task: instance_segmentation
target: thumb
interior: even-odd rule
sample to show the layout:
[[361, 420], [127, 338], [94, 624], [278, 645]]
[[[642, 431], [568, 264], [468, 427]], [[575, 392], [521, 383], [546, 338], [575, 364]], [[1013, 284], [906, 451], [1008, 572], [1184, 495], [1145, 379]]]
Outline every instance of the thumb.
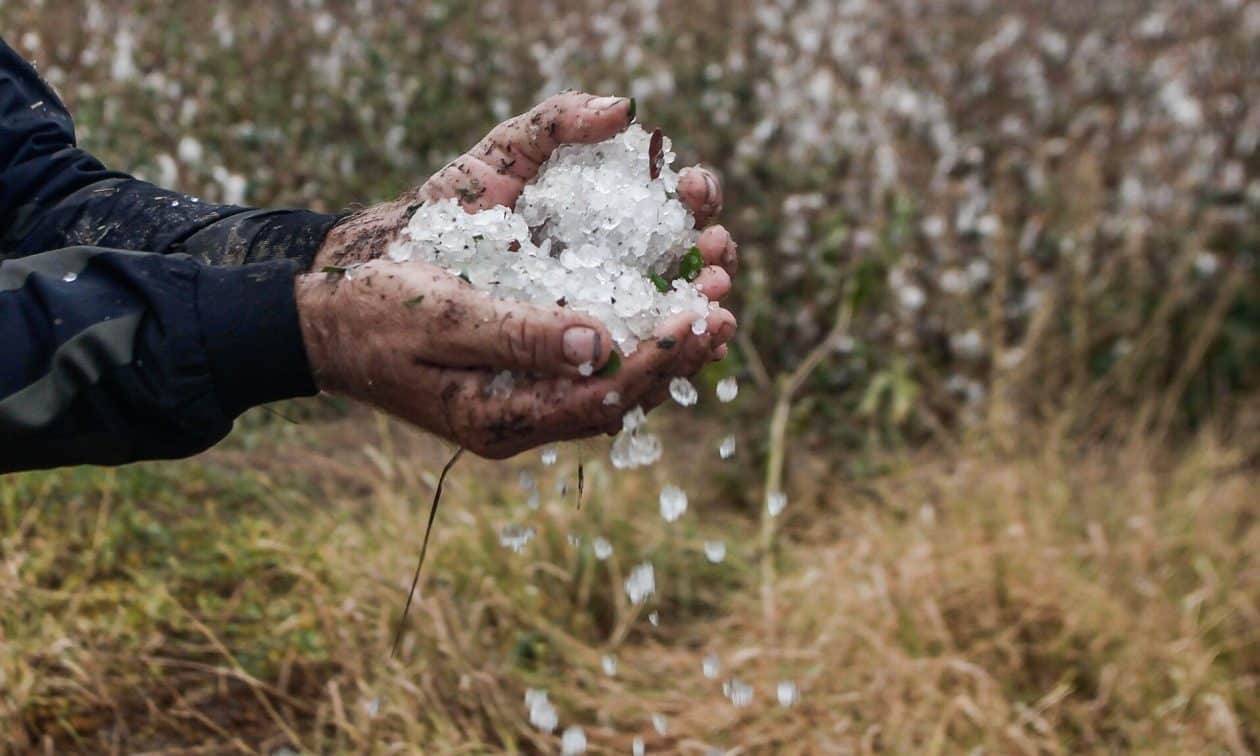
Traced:
[[433, 333], [431, 341], [434, 361], [446, 366], [515, 370], [547, 375], [580, 376], [598, 371], [607, 362], [613, 343], [607, 328], [595, 318], [558, 306], [543, 306], [497, 299], [462, 284], [449, 298], [435, 296], [431, 306], [426, 299], [424, 308], [432, 313]]

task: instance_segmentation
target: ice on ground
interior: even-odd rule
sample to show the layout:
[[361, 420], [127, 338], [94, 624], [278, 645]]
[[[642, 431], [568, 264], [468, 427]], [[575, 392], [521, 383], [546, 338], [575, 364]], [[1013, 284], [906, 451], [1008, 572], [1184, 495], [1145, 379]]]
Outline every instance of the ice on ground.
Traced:
[[654, 729], [661, 735], [667, 735], [668, 723], [667, 719], [663, 714], [655, 713], [651, 717]]
[[655, 627], [659, 625], [660, 618], [658, 612], [654, 610], [648, 614], [648, 619], [651, 625]]
[[583, 729], [578, 726], [571, 726], [564, 731], [562, 738], [562, 752], [563, 756], [579, 756], [585, 753], [587, 748], [587, 740]]
[[548, 698], [546, 691], [535, 689], [527, 689], [525, 696], [525, 702], [529, 710], [529, 720], [531, 725], [543, 732], [552, 733], [558, 724], [558, 715]]
[[595, 145], [562, 145], [541, 168], [536, 179], [524, 188], [514, 211], [501, 205], [469, 214], [455, 198], [427, 203], [419, 208], [387, 253], [395, 261], [416, 260], [435, 264], [464, 277], [475, 287], [500, 298], [550, 305], [558, 302], [603, 321], [622, 353], [633, 353], [640, 340], [650, 337], [659, 323], [677, 314], [690, 313], [702, 334], [709, 301], [694, 284], [681, 277], [667, 280], [699, 238], [693, 217], [676, 195], [679, 175], [669, 167], [674, 158], [668, 139], [662, 141], [660, 174], [653, 178], [649, 169], [650, 134], [636, 124], [614, 138]]
[[618, 663], [616, 657], [609, 655], [603, 655], [601, 662], [602, 669], [605, 674], [611, 677], [616, 675], [618, 667]]
[[654, 566], [649, 562], [645, 562], [635, 566], [624, 584], [626, 594], [632, 603], [638, 605], [644, 603], [655, 591]]
[[544, 447], [541, 453], [541, 461], [544, 466], [554, 465], [558, 458], [558, 447], [554, 445], [549, 445], [551, 446]]
[[698, 393], [693, 384], [686, 377], [675, 377], [670, 381], [669, 390], [672, 398], [680, 405], [686, 407], [695, 405], [698, 400]]
[[790, 707], [799, 701], [799, 690], [794, 682], [789, 680], [779, 682], [776, 688], [776, 694], [777, 700], [780, 706], [785, 708]]
[[719, 446], [719, 454], [722, 459], [728, 459], [733, 456], [736, 450], [736, 437], [732, 434], [723, 438]]
[[635, 736], [632, 742], [632, 752], [633, 756], [642, 756], [646, 753], [645, 744], [643, 738], [639, 736]]
[[712, 563], [721, 563], [724, 559], [726, 555], [726, 546], [724, 541], [718, 540], [706, 540], [703, 545], [704, 551], [707, 559]]
[[723, 684], [723, 693], [731, 702], [735, 707], [741, 707], [749, 705], [752, 701], [754, 692], [752, 687], [736, 678], [732, 678]]
[[716, 386], [716, 395], [720, 402], [727, 403], [734, 401], [738, 395], [739, 389], [738, 383], [736, 377], [728, 377], [719, 381]]
[[672, 484], [668, 484], [662, 488], [659, 498], [661, 516], [667, 522], [674, 522], [684, 514], [688, 505], [687, 494], [680, 488]]
[[702, 665], [702, 671], [704, 676], [709, 679], [715, 679], [720, 672], [720, 661], [717, 655], [710, 653], [703, 658]]

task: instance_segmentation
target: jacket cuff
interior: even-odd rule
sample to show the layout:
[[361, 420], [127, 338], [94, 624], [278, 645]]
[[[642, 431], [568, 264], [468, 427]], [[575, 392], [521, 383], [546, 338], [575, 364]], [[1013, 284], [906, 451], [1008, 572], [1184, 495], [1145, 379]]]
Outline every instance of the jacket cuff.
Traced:
[[273, 401], [318, 393], [311, 374], [300, 327], [295, 296], [295, 276], [301, 272], [298, 261], [285, 259], [228, 268], [203, 267], [198, 275], [197, 306], [212, 377], [223, 411], [233, 418], [248, 408]]

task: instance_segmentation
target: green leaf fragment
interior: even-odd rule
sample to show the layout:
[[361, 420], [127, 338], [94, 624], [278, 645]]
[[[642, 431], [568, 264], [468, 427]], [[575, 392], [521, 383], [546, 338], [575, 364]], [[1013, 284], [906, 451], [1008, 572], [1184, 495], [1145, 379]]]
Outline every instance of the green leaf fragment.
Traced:
[[600, 376], [612, 376], [617, 374], [621, 368], [622, 360], [621, 355], [614, 349], [610, 354], [608, 359], [604, 366], [600, 370], [596, 371], [595, 375]]
[[424, 299], [424, 295], [419, 295], [405, 301], [404, 305], [410, 308], [415, 307], [422, 303]]
[[698, 246], [694, 246], [681, 258], [679, 269], [679, 276], [689, 282], [694, 281], [704, 266], [704, 261]]
[[649, 277], [651, 281], [657, 290], [662, 293], [666, 293], [672, 288], [671, 283], [658, 273], [652, 273]]

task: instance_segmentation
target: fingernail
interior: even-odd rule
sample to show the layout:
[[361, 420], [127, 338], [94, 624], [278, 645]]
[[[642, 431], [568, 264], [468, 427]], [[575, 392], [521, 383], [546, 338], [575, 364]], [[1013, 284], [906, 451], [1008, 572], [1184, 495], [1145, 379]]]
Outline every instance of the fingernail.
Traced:
[[736, 261], [738, 246], [732, 241], [727, 245], [722, 257], [722, 263], [724, 267], [730, 268]]
[[598, 112], [602, 112], [626, 102], [626, 99], [622, 97], [600, 97], [592, 100], [587, 103], [588, 109]]
[[583, 326], [569, 328], [563, 334], [563, 346], [564, 356], [567, 362], [575, 366], [581, 365], [585, 363], [593, 363], [598, 359], [600, 344], [600, 334], [594, 329]]

